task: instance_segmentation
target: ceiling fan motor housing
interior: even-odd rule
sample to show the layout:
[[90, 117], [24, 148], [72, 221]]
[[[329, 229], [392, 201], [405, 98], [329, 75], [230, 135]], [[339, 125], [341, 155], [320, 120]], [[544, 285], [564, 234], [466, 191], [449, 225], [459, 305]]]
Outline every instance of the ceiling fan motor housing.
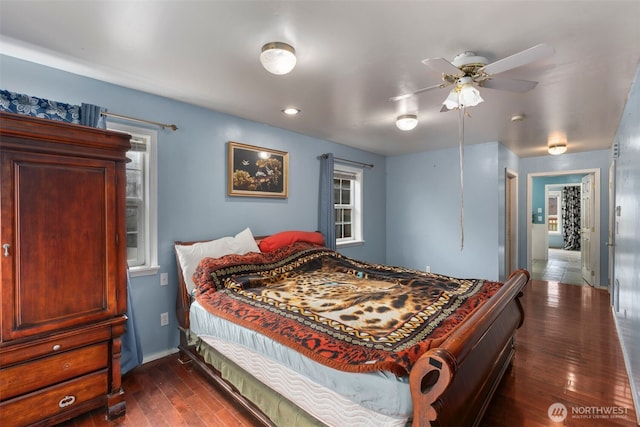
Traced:
[[475, 77], [479, 69], [483, 67], [489, 63], [488, 59], [484, 57], [478, 55], [474, 52], [470, 51], [466, 51], [455, 56], [452, 62], [452, 64], [458, 68], [463, 72], [465, 76], [470, 76]]

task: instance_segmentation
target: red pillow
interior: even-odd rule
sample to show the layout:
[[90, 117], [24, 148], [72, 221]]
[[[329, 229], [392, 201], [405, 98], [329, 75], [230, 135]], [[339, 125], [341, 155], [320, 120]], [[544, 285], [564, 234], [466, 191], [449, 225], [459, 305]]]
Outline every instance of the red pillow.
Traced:
[[320, 245], [324, 245], [324, 240], [323, 235], [319, 232], [297, 231], [282, 231], [284, 232], [276, 233], [261, 240], [258, 245], [261, 252], [270, 252], [280, 248], [294, 243], [299, 241], [312, 243]]

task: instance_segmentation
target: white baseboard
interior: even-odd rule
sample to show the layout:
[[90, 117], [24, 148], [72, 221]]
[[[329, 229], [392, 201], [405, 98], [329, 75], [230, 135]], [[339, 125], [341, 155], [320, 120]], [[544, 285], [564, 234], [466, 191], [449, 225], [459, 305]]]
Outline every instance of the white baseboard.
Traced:
[[636, 422], [640, 427], [640, 384], [636, 384], [634, 376], [632, 372], [630, 361], [627, 348], [621, 335], [618, 322], [618, 318], [613, 307], [611, 307], [617, 334], [621, 347], [628, 378], [630, 383], [631, 392], [635, 408], [636, 416]]
[[148, 363], [155, 360], [174, 354], [178, 352], [178, 348], [171, 348], [173, 349], [169, 349], [149, 355], [145, 356], [143, 356], [143, 360], [142, 362], [143, 364]]

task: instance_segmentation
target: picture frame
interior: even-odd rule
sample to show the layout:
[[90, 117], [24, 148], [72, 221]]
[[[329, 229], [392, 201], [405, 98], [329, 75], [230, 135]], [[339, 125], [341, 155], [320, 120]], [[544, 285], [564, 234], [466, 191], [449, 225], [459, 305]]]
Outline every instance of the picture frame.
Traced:
[[228, 196], [283, 198], [288, 198], [288, 152], [228, 141]]

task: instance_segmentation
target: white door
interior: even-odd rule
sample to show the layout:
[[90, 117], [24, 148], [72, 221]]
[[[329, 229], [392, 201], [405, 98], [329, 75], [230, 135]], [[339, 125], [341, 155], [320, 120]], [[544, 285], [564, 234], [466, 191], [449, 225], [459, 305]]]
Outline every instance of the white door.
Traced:
[[593, 286], [595, 278], [595, 269], [592, 264], [597, 261], [594, 256], [594, 248], [592, 244], [592, 239], [595, 229], [595, 225], [594, 221], [595, 217], [594, 179], [592, 174], [588, 174], [582, 178], [581, 193], [581, 255], [582, 277], [589, 285]]

